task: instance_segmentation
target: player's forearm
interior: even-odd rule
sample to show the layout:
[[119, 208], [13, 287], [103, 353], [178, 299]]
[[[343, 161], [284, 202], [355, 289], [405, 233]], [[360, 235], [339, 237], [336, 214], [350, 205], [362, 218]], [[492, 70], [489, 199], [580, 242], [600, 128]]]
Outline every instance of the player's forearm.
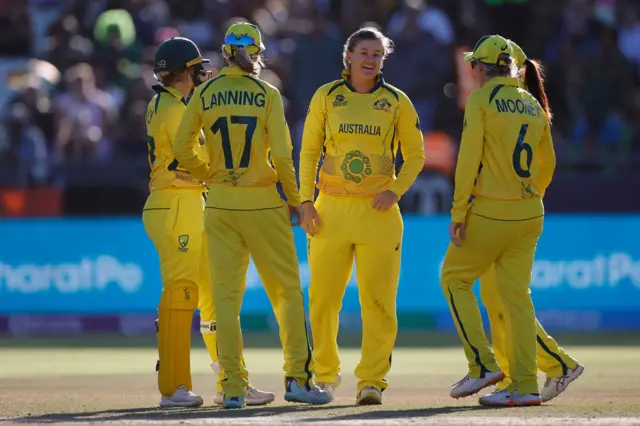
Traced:
[[451, 212], [453, 222], [461, 223], [465, 222], [468, 204], [470, 198], [473, 190], [478, 168], [473, 169], [466, 167], [459, 161], [456, 169], [455, 180], [455, 187], [453, 205]]
[[543, 191], [547, 189], [551, 182], [556, 165], [556, 159], [554, 150], [552, 145], [549, 143], [548, 147], [543, 147], [539, 172], [539, 179], [540, 185]]
[[208, 182], [209, 178], [209, 166], [198, 155], [194, 148], [197, 143], [196, 139], [197, 135], [195, 135], [193, 140], [189, 141], [189, 140], [176, 139], [176, 140], [173, 146], [173, 152], [175, 159], [179, 162], [180, 167], [188, 171], [197, 179], [204, 182]]
[[295, 171], [291, 157], [287, 156], [285, 157], [273, 157], [275, 169], [278, 174], [285, 195], [287, 199], [288, 204], [295, 207], [300, 205], [300, 196], [297, 183]]
[[305, 148], [303, 141], [303, 148], [300, 154], [299, 175], [300, 173], [300, 193], [302, 201], [314, 201], [317, 172], [320, 155], [320, 150]]
[[[456, 190], [454, 195], [453, 206], [451, 210], [451, 221], [458, 223], [462, 223], [465, 222], [468, 204], [469, 199], [471, 195], [471, 191], [463, 190]], [[456, 182], [456, 188], [458, 186]]]
[[425, 159], [424, 153], [419, 151], [405, 158], [402, 168], [396, 180], [390, 188], [390, 190], [396, 194], [399, 198], [402, 197], [415, 181], [418, 175], [423, 170]]
[[455, 187], [453, 205], [451, 212], [453, 222], [461, 223], [465, 221], [467, 211], [468, 203], [472, 193], [478, 173], [482, 152], [482, 145], [477, 141], [465, 141], [463, 135], [463, 140], [459, 154], [456, 168], [455, 179]]

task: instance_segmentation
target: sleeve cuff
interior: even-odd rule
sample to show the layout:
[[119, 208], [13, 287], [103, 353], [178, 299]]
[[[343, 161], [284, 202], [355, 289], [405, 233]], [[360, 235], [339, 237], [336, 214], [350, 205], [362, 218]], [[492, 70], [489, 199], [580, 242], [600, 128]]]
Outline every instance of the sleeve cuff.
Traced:
[[457, 223], [464, 223], [466, 220], [466, 212], [460, 212], [456, 211], [451, 213], [451, 221]]

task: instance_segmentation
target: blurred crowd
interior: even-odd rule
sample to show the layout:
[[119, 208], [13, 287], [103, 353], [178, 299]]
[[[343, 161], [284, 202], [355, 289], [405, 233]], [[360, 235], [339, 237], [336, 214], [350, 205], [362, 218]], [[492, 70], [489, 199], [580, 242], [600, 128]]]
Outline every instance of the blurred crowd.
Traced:
[[[144, 179], [147, 161], [144, 115], [155, 81], [152, 70], [154, 47], [167, 38], [179, 35], [193, 39], [215, 67], [221, 67], [220, 44], [228, 23], [243, 20], [258, 24], [265, 36], [267, 68], [261, 76], [281, 90], [296, 147], [300, 142], [304, 113], [311, 97], [318, 86], [340, 77], [342, 46], [348, 34], [363, 25], [375, 25], [395, 40], [396, 50], [383, 66], [386, 80], [409, 94], [420, 116], [429, 157], [417, 191], [422, 211], [441, 210], [432, 204], [435, 193], [449, 198], [465, 94], [472, 88], [467, 67], [459, 55], [485, 33], [499, 33], [518, 42], [531, 57], [540, 58], [547, 67], [549, 93], [555, 114], [554, 137], [562, 169], [588, 168], [595, 173], [640, 166], [640, 3], [636, 0], [171, 0], [0, 0], [0, 73], [6, 80], [0, 91], [0, 186], [70, 185], [97, 171], [107, 186], [112, 179]], [[127, 170], [145, 170], [137, 176]]]

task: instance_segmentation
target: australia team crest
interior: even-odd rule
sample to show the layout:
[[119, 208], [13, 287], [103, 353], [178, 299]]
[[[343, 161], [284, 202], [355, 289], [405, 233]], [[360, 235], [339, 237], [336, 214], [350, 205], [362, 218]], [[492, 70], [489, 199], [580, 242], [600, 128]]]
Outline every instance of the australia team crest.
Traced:
[[386, 98], [381, 98], [383, 99], [379, 99], [374, 102], [373, 107], [375, 110], [379, 110], [387, 112], [389, 112], [392, 105]]
[[190, 249], [187, 247], [189, 240], [189, 235], [181, 235], [178, 237], [178, 241], [179, 245], [178, 250], [182, 252], [186, 252]]

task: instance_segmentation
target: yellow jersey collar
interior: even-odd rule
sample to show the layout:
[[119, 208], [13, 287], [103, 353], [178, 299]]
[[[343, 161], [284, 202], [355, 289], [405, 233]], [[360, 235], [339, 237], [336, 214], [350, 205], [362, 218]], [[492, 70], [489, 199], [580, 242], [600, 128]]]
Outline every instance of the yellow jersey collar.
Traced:
[[520, 82], [518, 78], [508, 77], [493, 77], [484, 85], [489, 86], [505, 85], [509, 86], [520, 87]]
[[249, 76], [250, 74], [239, 67], [237, 66], [226, 66], [225, 68], [224, 66], [220, 72], [220, 75], [230, 75], [228, 76], [235, 75], [244, 75]]
[[[384, 78], [382, 72], [380, 72], [377, 78], [377, 82], [369, 93], [373, 93], [385, 84]], [[350, 72], [347, 70], [343, 70], [341, 74], [347, 88], [353, 92], [356, 92], [349, 82]]]
[[151, 88], [159, 95], [162, 93], [168, 93], [185, 104], [186, 106], [187, 100], [182, 96], [181, 92], [174, 88], [170, 86], [163, 86], [159, 84], [151, 86], [153, 87]]

